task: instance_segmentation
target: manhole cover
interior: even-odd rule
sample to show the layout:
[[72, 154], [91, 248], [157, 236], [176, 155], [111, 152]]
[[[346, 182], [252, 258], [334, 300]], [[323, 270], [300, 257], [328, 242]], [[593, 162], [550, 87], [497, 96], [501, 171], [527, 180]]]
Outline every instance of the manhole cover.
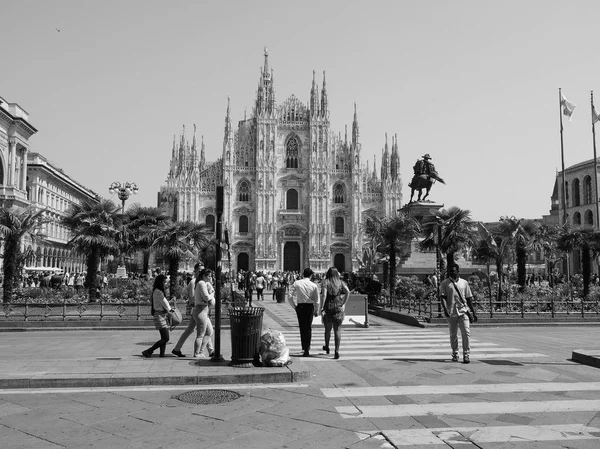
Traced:
[[219, 404], [233, 401], [241, 397], [241, 395], [233, 391], [227, 390], [218, 390], [216, 389], [212, 390], [204, 390], [190, 391], [172, 397], [186, 403], [207, 405], [210, 404]]
[[481, 360], [481, 362], [493, 365], [514, 366], [523, 366], [521, 363], [515, 362], [508, 360]]

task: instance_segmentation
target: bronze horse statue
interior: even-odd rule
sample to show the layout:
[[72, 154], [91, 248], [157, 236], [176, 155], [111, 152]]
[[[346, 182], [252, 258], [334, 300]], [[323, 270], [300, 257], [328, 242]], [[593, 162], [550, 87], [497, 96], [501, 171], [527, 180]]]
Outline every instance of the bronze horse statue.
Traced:
[[[437, 175], [437, 172], [433, 171], [430, 175], [425, 174], [415, 175], [409, 185], [411, 188], [411, 193], [410, 202], [413, 202], [413, 198], [415, 190], [418, 190], [418, 194], [417, 201], [424, 201], [428, 197], [431, 187], [435, 182], [436, 180], [444, 184], [445, 184], [443, 179]], [[422, 191], [425, 189], [426, 193], [422, 198]]]

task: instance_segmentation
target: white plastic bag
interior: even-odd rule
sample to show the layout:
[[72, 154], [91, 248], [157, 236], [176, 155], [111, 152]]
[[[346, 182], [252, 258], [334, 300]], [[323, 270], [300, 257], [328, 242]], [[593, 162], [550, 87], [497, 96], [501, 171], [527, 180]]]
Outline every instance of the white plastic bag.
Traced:
[[285, 366], [291, 363], [289, 355], [289, 350], [286, 346], [285, 339], [282, 333], [276, 330], [268, 330], [262, 334], [259, 350], [260, 358], [263, 366]]

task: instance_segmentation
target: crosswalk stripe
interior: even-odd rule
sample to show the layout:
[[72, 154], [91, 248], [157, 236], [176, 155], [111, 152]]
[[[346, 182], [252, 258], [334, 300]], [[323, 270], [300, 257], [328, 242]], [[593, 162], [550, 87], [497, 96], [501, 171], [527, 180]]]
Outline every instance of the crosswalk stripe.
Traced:
[[[347, 356], [345, 352], [341, 350], [341, 357], [340, 361], [347, 360], [361, 360], [365, 361], [376, 360], [426, 360], [430, 361], [439, 360], [450, 360], [450, 355], [446, 352], [440, 352], [437, 354], [428, 354], [424, 355], [419, 351], [407, 354], [396, 354], [391, 352], [387, 354], [377, 356], [361, 355]], [[503, 359], [526, 358], [544, 358], [549, 356], [544, 354], [536, 353], [512, 352], [514, 353], [483, 353], [472, 355], [471, 359], [476, 360], [493, 359], [491, 360]], [[310, 357], [303, 357], [302, 362], [321, 362], [332, 361], [332, 355], [321, 354], [316, 356], [314, 354]]]
[[477, 443], [491, 443], [547, 441], [590, 440], [598, 440], [600, 429], [580, 424], [567, 424], [563, 425], [508, 426], [464, 427], [393, 430], [385, 430], [381, 432], [394, 447], [403, 446], [434, 445], [443, 445], [443, 447], [455, 447], [470, 442]]
[[493, 384], [438, 385], [385, 386], [379, 387], [371, 386], [365, 387], [331, 388], [320, 388], [325, 397], [331, 398], [348, 397], [362, 397], [406, 395], [447, 394], [486, 393], [513, 393], [536, 392], [558, 392], [581, 391], [600, 391], [600, 382], [564, 383], [566, 382], [544, 383], [531, 382], [533, 383]]
[[347, 406], [335, 406], [336, 410], [344, 418], [381, 418], [435, 415], [444, 415], [448, 416], [465, 415], [498, 414], [516, 413], [520, 414], [527, 413], [534, 413], [596, 411], [600, 409], [600, 400], [564, 400], [560, 401], [539, 401], [489, 402], [441, 403], [418, 404]]
[[[380, 354], [423, 354], [438, 353], [444, 350], [445, 354], [449, 356], [450, 351], [442, 349], [448, 345], [431, 345], [425, 348], [417, 347], [410, 349], [399, 348], [395, 349], [388, 349], [366, 348], [362, 350], [355, 350], [354, 346], [347, 348], [343, 348], [343, 353], [346, 355], [360, 354], [365, 353], [365, 349], [368, 349], [368, 353], [373, 355]], [[522, 350], [515, 348], [491, 347], [479, 349], [477, 348], [471, 348], [471, 354], [475, 355], [479, 353], [488, 353], [495, 352], [514, 351], [519, 352]], [[291, 346], [291, 350], [297, 349], [298, 347]]]

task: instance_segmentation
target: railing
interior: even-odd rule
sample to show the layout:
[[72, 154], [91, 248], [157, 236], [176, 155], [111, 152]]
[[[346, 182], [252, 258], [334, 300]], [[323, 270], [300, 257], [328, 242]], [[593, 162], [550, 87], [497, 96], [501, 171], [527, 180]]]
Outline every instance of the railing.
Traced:
[[[545, 297], [539, 297], [527, 300], [518, 297], [506, 298], [499, 301], [492, 299], [484, 298], [472, 301], [479, 318], [487, 317], [492, 318], [562, 318], [567, 317], [600, 318], [600, 298], [583, 300], [579, 298], [567, 298], [553, 295]], [[430, 319], [443, 316], [443, 309], [435, 294], [419, 298], [402, 298], [398, 296], [384, 296], [377, 298], [377, 305], [382, 307], [407, 313]]]
[[[134, 301], [130, 300], [118, 301], [76, 302], [65, 300], [61, 302], [53, 301], [40, 302], [28, 301], [4, 304], [0, 311], [0, 322], [39, 321], [67, 321], [78, 320], [82, 321], [89, 320], [103, 321], [114, 320], [145, 321], [152, 322], [150, 302], [146, 300]], [[184, 304], [177, 303], [178, 307], [184, 316], [189, 316], [189, 311]], [[226, 310], [228, 303], [224, 302], [222, 306], [222, 312], [221, 317], [228, 317]], [[214, 308], [210, 309], [210, 317], [214, 320]]]

